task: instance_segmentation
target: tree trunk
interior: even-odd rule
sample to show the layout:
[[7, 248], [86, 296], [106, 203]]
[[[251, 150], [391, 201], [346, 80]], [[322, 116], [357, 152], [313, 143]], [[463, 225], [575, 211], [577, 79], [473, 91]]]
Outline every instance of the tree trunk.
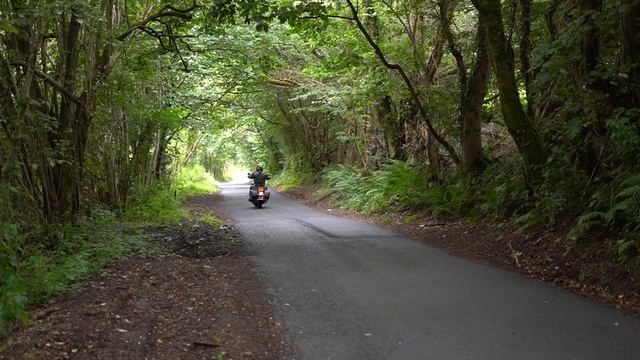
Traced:
[[531, 120], [533, 119], [534, 113], [534, 95], [531, 90], [531, 84], [533, 79], [533, 75], [531, 72], [530, 60], [531, 46], [531, 0], [520, 0], [521, 10], [521, 25], [520, 54], [520, 70], [523, 82], [524, 82], [527, 102], [527, 113]]
[[486, 32], [481, 21], [478, 22], [475, 65], [469, 78], [463, 54], [455, 40], [451, 25], [454, 7], [445, 0], [439, 2], [440, 10], [441, 25], [446, 38], [451, 55], [454, 57], [458, 71], [458, 80], [460, 91], [460, 100], [459, 104], [460, 112], [459, 122], [461, 130], [462, 160], [462, 172], [471, 173], [481, 168], [482, 156], [481, 123], [481, 116], [483, 101], [487, 91], [489, 80], [489, 57], [486, 44]]
[[621, 19], [620, 32], [621, 39], [620, 58], [621, 72], [628, 73], [629, 77], [628, 83], [630, 88], [627, 91], [629, 100], [625, 105], [629, 108], [640, 106], [640, 42], [637, 40], [640, 33], [640, 0], [635, 0], [624, 13]]
[[482, 164], [482, 141], [481, 137], [482, 113], [482, 108], [489, 84], [490, 74], [490, 64], [489, 55], [486, 44], [486, 32], [482, 23], [478, 23], [478, 29], [475, 65], [469, 78], [461, 106], [462, 130], [463, 170], [468, 173], [479, 170]]
[[510, 44], [506, 40], [501, 8], [501, 2], [497, 0], [472, 0], [479, 13], [487, 32], [487, 37], [493, 68], [497, 79], [500, 96], [501, 108], [505, 123], [525, 162], [527, 174], [535, 179], [541, 175], [542, 167], [546, 162], [547, 154], [539, 135], [524, 110], [520, 101], [514, 70], [514, 55]]
[[198, 146], [205, 134], [205, 132], [200, 132], [202, 133], [197, 134], [194, 141], [189, 144], [187, 148], [186, 153], [183, 158], [180, 162], [181, 167], [186, 165], [191, 159], [195, 153]]
[[[381, 98], [375, 105], [375, 117], [382, 128], [388, 157], [392, 159], [399, 159], [404, 158], [401, 149], [402, 145], [401, 142], [404, 137], [401, 135], [402, 129], [402, 125], [398, 123], [392, 108], [392, 99], [388, 94], [384, 94]], [[380, 25], [374, 8], [371, 3], [371, 0], [363, 0], [363, 6], [366, 12], [366, 16], [364, 20], [365, 24], [370, 31], [373, 39], [378, 41], [381, 32]], [[386, 71], [383, 66], [376, 67], [376, 76], [384, 77]]]
[[596, 143], [596, 134], [602, 133], [606, 133], [606, 126], [605, 119], [609, 114], [611, 110], [611, 105], [609, 101], [604, 99], [604, 94], [609, 92], [609, 82], [598, 75], [596, 71], [600, 63], [600, 45], [601, 39], [599, 26], [595, 19], [601, 9], [601, 0], [583, 0], [581, 3], [582, 9], [582, 13], [585, 17], [584, 30], [582, 37], [582, 73], [581, 79], [587, 90], [587, 94], [592, 98], [593, 107], [589, 109], [586, 113], [590, 118], [586, 120], [584, 130], [581, 135], [583, 144], [582, 153], [578, 161], [578, 166], [587, 173], [593, 173], [599, 166], [599, 155], [598, 146]]
[[383, 129], [385, 142], [389, 157], [392, 159], [401, 159], [404, 157], [401, 150], [403, 136], [402, 135], [401, 125], [396, 121], [394, 113], [392, 109], [392, 99], [386, 94], [379, 102], [376, 107], [376, 114], [380, 124]]
[[585, 29], [583, 33], [582, 44], [583, 63], [584, 75], [587, 76], [596, 69], [599, 63], [600, 55], [600, 31], [596, 22], [592, 20], [593, 13], [599, 12], [601, 7], [601, 0], [583, 0], [582, 3], [584, 13], [587, 19], [585, 25]]
[[[428, 87], [433, 85], [435, 80], [436, 75], [441, 63], [444, 51], [444, 47], [446, 40], [447, 29], [445, 29], [445, 22], [442, 22], [439, 30], [436, 36], [435, 43], [424, 65], [424, 82], [423, 86]], [[426, 133], [422, 135], [425, 137], [427, 156], [431, 172], [429, 181], [440, 182], [442, 166], [438, 143], [434, 133], [427, 128]], [[423, 45], [425, 35], [423, 29], [424, 16], [416, 14], [414, 22], [415, 33], [415, 37], [414, 41], [418, 44]], [[452, 11], [446, 14], [448, 20], [452, 14]], [[423, 48], [414, 44], [413, 49]], [[460, 170], [462, 164], [456, 164]]]
[[156, 181], [161, 179], [164, 168], [163, 164], [164, 160], [166, 143], [166, 130], [164, 129], [159, 130], [157, 135], [154, 155], [153, 170], [153, 177]]
[[557, 39], [558, 29], [555, 19], [556, 14], [561, 4], [562, 0], [550, 0], [549, 6], [545, 14], [545, 19], [549, 35], [551, 41], [555, 41]]
[[423, 135], [426, 139], [426, 147], [427, 157], [429, 162], [429, 166], [431, 173], [428, 179], [432, 182], [439, 183], [441, 178], [441, 163], [438, 149], [439, 149], [438, 143], [433, 136], [432, 132], [425, 127], [420, 125], [417, 125], [423, 130]]

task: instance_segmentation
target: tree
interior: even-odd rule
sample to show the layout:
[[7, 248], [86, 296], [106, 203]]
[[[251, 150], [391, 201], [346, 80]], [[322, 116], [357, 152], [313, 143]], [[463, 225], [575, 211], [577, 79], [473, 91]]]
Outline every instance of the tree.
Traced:
[[445, 0], [439, 0], [441, 22], [450, 52], [455, 60], [458, 72], [460, 92], [460, 114], [462, 155], [462, 169], [469, 174], [480, 169], [482, 156], [481, 121], [482, 108], [489, 84], [489, 73], [490, 65], [487, 47], [486, 30], [480, 20], [477, 25], [476, 46], [475, 50], [476, 56], [475, 63], [469, 75], [463, 53], [456, 42], [451, 28], [452, 16], [455, 10], [455, 3], [451, 3]]
[[[165, 4], [154, 12], [150, 6], [143, 10], [149, 14], [128, 28], [128, 8], [117, 0], [103, 2], [83, 3], [51, 2], [47, 4], [51, 12], [41, 11], [39, 4], [29, 1], [12, 1], [8, 6], [11, 18], [12, 27], [1, 37], [2, 47], [0, 54], [4, 77], [0, 84], [0, 97], [4, 135], [8, 141], [10, 160], [21, 172], [19, 182], [46, 222], [53, 223], [81, 211], [86, 151], [89, 131], [92, 123], [97, 91], [117, 65], [118, 56], [114, 56], [114, 51], [122, 52], [126, 47], [115, 45], [117, 40], [128, 41], [137, 33], [145, 32], [161, 39], [169, 35], [153, 29], [151, 23], [161, 24], [170, 33], [173, 26], [165, 20], [176, 19], [188, 20], [197, 6], [193, 5], [184, 9]], [[49, 15], [60, 12], [60, 16]]]
[[485, 27], [494, 71], [498, 84], [502, 113], [507, 127], [526, 163], [528, 172], [534, 180], [540, 175], [548, 155], [540, 137], [531, 120], [524, 111], [519, 97], [518, 86], [516, 82], [513, 51], [505, 36], [501, 5], [500, 0], [471, 0], [479, 12], [480, 20]]

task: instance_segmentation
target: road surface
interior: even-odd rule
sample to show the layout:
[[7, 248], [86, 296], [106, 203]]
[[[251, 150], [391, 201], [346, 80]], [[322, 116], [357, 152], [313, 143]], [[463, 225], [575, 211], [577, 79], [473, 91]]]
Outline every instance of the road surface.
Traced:
[[597, 304], [562, 289], [537, 282], [520, 275], [464, 260], [378, 227], [323, 213], [274, 192], [264, 209], [255, 209], [247, 200], [248, 184], [223, 184], [218, 207], [233, 219], [247, 241], [249, 255], [257, 264], [257, 272], [266, 280], [277, 312], [288, 329], [288, 339], [296, 349], [295, 359], [313, 360], [404, 359], [640, 359], [640, 320], [627, 313]]

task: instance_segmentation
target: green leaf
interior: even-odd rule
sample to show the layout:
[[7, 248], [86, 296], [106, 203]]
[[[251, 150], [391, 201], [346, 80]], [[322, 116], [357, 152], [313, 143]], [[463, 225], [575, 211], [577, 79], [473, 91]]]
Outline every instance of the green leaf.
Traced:
[[0, 20], [0, 31], [2, 31], [6, 33], [18, 33], [18, 29], [12, 25], [13, 24], [8, 21], [4, 20]]

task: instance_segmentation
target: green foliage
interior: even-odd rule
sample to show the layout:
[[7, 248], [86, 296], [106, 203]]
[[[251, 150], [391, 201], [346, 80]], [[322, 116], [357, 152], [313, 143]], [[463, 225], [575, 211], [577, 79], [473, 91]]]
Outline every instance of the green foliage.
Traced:
[[407, 223], [414, 223], [417, 219], [417, 215], [415, 214], [411, 214], [406, 217], [404, 221]]
[[374, 213], [416, 206], [424, 204], [424, 193], [428, 190], [426, 177], [410, 167], [403, 161], [392, 161], [381, 169], [367, 174], [361, 174], [352, 167], [340, 165], [326, 169], [323, 174], [322, 185], [316, 195], [320, 197], [329, 197], [338, 203], [341, 207], [366, 213]]
[[308, 164], [303, 161], [297, 161], [291, 158], [281, 171], [273, 176], [272, 184], [278, 187], [280, 190], [285, 191], [293, 190], [302, 186], [313, 184], [319, 180], [318, 174], [313, 171]]
[[425, 208], [434, 213], [441, 214], [463, 214], [470, 198], [469, 185], [465, 182], [456, 182], [448, 186], [430, 186], [427, 181], [428, 176], [411, 167], [407, 163], [395, 160], [385, 165], [379, 170], [368, 173], [362, 174], [352, 167], [342, 166], [337, 166], [327, 169], [323, 174], [322, 185], [316, 195], [320, 197], [329, 197], [339, 205], [344, 208], [363, 212], [367, 214], [396, 210]]
[[[65, 291], [102, 267], [110, 261], [119, 259], [128, 254], [145, 250], [145, 244], [141, 238], [124, 234], [113, 213], [95, 208], [91, 217], [79, 217], [72, 223], [51, 224], [44, 230], [40, 230], [32, 224], [23, 224], [3, 222], [0, 245], [0, 333], [4, 332], [16, 318], [26, 322], [28, 318], [27, 310], [28, 306]], [[201, 166], [190, 166], [182, 169], [175, 177], [174, 182], [160, 181], [150, 187], [138, 189], [135, 193], [130, 206], [124, 214], [124, 218], [130, 221], [156, 223], [164, 223], [175, 222], [188, 215], [181, 207], [184, 196], [217, 191], [212, 178]], [[202, 220], [219, 227], [222, 223], [211, 216], [205, 216]]]
[[[428, 211], [433, 214], [475, 217], [481, 215], [489, 215], [497, 218], [505, 215], [502, 210], [513, 205], [509, 202], [516, 202], [518, 198], [508, 190], [516, 185], [504, 183], [509, 177], [488, 177], [487, 183], [474, 185], [467, 177], [455, 178], [444, 184], [430, 184], [428, 175], [402, 161], [392, 161], [380, 169], [367, 174], [362, 174], [352, 167], [336, 166], [325, 170], [321, 186], [316, 195], [320, 197], [329, 197], [341, 207], [366, 213], [377, 213], [391, 210], [395, 211], [407, 209]], [[408, 223], [416, 219], [407, 218]]]
[[116, 226], [114, 214], [106, 211], [95, 211], [91, 217], [80, 218], [73, 224], [65, 224], [55, 225], [37, 235], [41, 237], [53, 237], [57, 246], [53, 249], [48, 248], [39, 243], [29, 242], [16, 226], [5, 225], [2, 245], [0, 249], [0, 276], [2, 280], [0, 288], [0, 334], [8, 329], [15, 319], [28, 321], [27, 306], [37, 303], [51, 296], [62, 293], [102, 267], [109, 262], [135, 252], [142, 252], [146, 250], [145, 242], [139, 237], [125, 234]]
[[124, 216], [128, 221], [154, 223], [159, 224], [174, 223], [187, 216], [186, 211], [181, 208], [182, 201], [182, 197], [178, 197], [175, 191], [170, 188], [170, 183], [166, 182], [159, 182], [150, 187], [137, 189], [134, 194], [131, 204], [125, 211]]
[[467, 178], [463, 178], [449, 184], [430, 187], [422, 196], [422, 201], [432, 213], [442, 215], [465, 216], [476, 216], [475, 210], [472, 206], [474, 199], [474, 191]]
[[130, 206], [126, 210], [124, 214], [124, 218], [130, 221], [162, 224], [178, 222], [181, 219], [187, 217], [187, 212], [181, 207], [185, 197], [216, 192], [220, 189], [215, 185], [213, 177], [200, 165], [191, 165], [193, 166], [184, 167], [169, 181], [160, 181], [151, 186], [138, 188], [135, 192]]
[[621, 158], [630, 158], [637, 155], [640, 150], [640, 109], [633, 109], [625, 110], [623, 107], [615, 110], [614, 114], [607, 122], [607, 127], [609, 130], [616, 151]]
[[560, 164], [557, 166], [552, 166], [545, 170], [542, 183], [536, 188], [535, 197], [532, 201], [531, 208], [523, 215], [516, 219], [524, 228], [537, 225], [543, 225], [547, 227], [551, 227], [556, 225], [558, 220], [564, 219], [572, 213], [580, 208], [587, 179], [581, 178], [571, 167]]
[[283, 191], [287, 191], [291, 190], [307, 185], [311, 184], [318, 180], [316, 175], [311, 170], [307, 169], [296, 170], [288, 167], [284, 169], [280, 173], [276, 174], [273, 178], [272, 184], [276, 186]]
[[321, 186], [317, 192], [316, 195], [322, 198], [330, 197], [337, 202], [340, 203], [344, 202], [350, 194], [356, 192], [364, 187], [359, 188], [359, 183], [363, 180], [362, 178], [355, 168], [343, 165], [337, 165], [324, 170], [322, 176], [322, 181]]
[[176, 190], [181, 196], [190, 196], [217, 192], [219, 189], [215, 184], [215, 180], [213, 176], [207, 172], [202, 165], [196, 164], [198, 165], [190, 165], [180, 169], [173, 179], [173, 183]]
[[625, 257], [628, 254], [636, 252], [637, 253], [640, 249], [640, 238], [635, 238], [637, 239], [622, 239], [617, 241], [617, 247], [618, 253], [621, 257]]
[[154, 111], [150, 114], [158, 124], [163, 127], [171, 129], [179, 127], [184, 119], [189, 115], [189, 110], [184, 108], [174, 108], [170, 107], [158, 111]]
[[8, 328], [16, 319], [21, 321], [22, 323], [27, 324], [29, 320], [27, 309], [28, 305], [27, 289], [17, 276], [7, 268], [3, 268], [0, 277], [3, 282], [0, 288], [0, 335], [3, 335]]
[[206, 215], [201, 216], [200, 220], [210, 225], [216, 229], [220, 229], [224, 224], [221, 220], [214, 216], [209, 214], [204, 214]]
[[583, 214], [578, 218], [576, 224], [569, 233], [569, 237], [576, 239], [582, 236], [594, 228], [598, 225], [608, 225], [612, 220], [612, 212], [592, 211]]
[[2, 334], [15, 319], [19, 319], [24, 322], [28, 322], [28, 315], [26, 310], [28, 305], [27, 289], [23, 283], [16, 274], [16, 270], [19, 268], [21, 255], [25, 244], [25, 238], [20, 233], [17, 225], [4, 223], [2, 230], [2, 240], [0, 243], [0, 334]]
[[[495, 221], [514, 220], [527, 227], [536, 225], [553, 226], [576, 210], [581, 202], [581, 192], [584, 188], [581, 178], [569, 169], [561, 167], [551, 168], [545, 172], [543, 182], [536, 188], [535, 197], [531, 197], [524, 178], [519, 169], [519, 161], [494, 163], [485, 170], [484, 174], [473, 181], [468, 177], [460, 177], [445, 179], [439, 184], [429, 184], [427, 175], [401, 161], [392, 161], [378, 170], [368, 173], [360, 173], [356, 168], [340, 165], [328, 168], [323, 172], [322, 185], [316, 194], [319, 198], [330, 197], [338, 206], [368, 214], [409, 209], [414, 210], [425, 210], [433, 214], [469, 217], [487, 217]], [[617, 219], [622, 220], [621, 214], [627, 224], [638, 212], [638, 200], [637, 188], [633, 178], [622, 183], [614, 198], [616, 203], [611, 210], [612, 214], [617, 214]], [[608, 223], [604, 212], [591, 213], [579, 222], [578, 228], [589, 227], [596, 223]]]
[[525, 187], [525, 181], [519, 168], [519, 162], [494, 162], [488, 166], [476, 186], [479, 191], [475, 194], [478, 198], [477, 205], [479, 207], [481, 214], [495, 220], [501, 220], [518, 213], [522, 211], [528, 203], [527, 191]]
[[640, 235], [640, 175], [633, 175], [620, 182], [612, 187], [609, 198], [597, 196], [601, 193], [595, 194], [590, 210], [578, 217], [576, 224], [569, 233], [569, 237], [575, 240], [598, 228], [619, 233], [631, 239], [623, 239], [618, 243], [620, 252], [624, 253], [637, 246]]

